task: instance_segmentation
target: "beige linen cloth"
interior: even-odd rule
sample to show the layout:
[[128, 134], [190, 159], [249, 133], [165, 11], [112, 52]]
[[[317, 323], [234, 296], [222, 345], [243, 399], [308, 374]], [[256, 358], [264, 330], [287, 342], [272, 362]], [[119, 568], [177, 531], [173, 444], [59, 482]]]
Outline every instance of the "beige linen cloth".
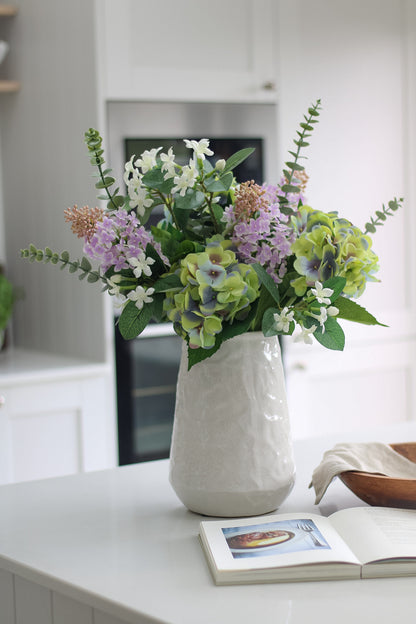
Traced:
[[376, 442], [370, 443], [340, 443], [330, 450], [326, 451], [321, 462], [314, 471], [309, 487], [314, 487], [316, 496], [315, 505], [320, 502], [333, 478], [342, 472], [350, 470], [381, 474], [395, 478], [416, 479], [416, 463], [410, 461], [395, 451], [387, 444]]

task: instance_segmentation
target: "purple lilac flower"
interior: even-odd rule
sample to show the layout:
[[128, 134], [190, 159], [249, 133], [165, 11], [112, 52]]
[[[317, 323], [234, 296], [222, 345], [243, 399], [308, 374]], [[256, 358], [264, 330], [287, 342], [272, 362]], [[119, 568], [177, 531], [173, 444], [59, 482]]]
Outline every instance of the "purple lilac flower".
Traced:
[[267, 200], [262, 202], [254, 214], [247, 219], [238, 219], [233, 210], [233, 206], [228, 206], [224, 212], [224, 220], [228, 226], [234, 226], [231, 240], [237, 248], [237, 256], [242, 262], [249, 263], [259, 262], [277, 283], [281, 282], [286, 272], [286, 258], [291, 254], [291, 245], [296, 237], [288, 216], [280, 212], [278, 196], [280, 191], [279, 187], [271, 185], [263, 185], [264, 193], [261, 198]]
[[123, 209], [120, 209], [103, 218], [97, 225], [96, 231], [90, 241], [86, 241], [84, 245], [84, 253], [92, 259], [99, 262], [102, 271], [106, 272], [112, 265], [116, 272], [130, 267], [127, 260], [133, 257], [137, 258], [141, 252], [145, 251], [147, 244], [151, 244], [159, 254], [168, 267], [170, 262], [162, 253], [159, 243], [155, 243], [151, 234], [142, 226], [134, 213], [130, 213]]

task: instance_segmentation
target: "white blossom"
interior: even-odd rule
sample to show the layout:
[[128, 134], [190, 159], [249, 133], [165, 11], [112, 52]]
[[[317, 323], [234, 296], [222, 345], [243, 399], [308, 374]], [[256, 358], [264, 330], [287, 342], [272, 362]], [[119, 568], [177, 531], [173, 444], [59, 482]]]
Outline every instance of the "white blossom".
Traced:
[[280, 313], [276, 313], [273, 315], [275, 322], [275, 327], [276, 331], [286, 333], [289, 331], [290, 324], [293, 320], [294, 316], [294, 311], [289, 312], [289, 307], [284, 307]]
[[129, 184], [130, 174], [134, 174], [135, 170], [133, 163], [133, 158], [134, 160], [135, 156], [134, 154], [130, 159], [125, 165], [125, 171], [123, 177], [124, 183], [125, 181], [126, 186]]
[[132, 178], [128, 182], [127, 187], [129, 198], [129, 205], [131, 209], [136, 209], [139, 216], [143, 216], [146, 208], [152, 206], [153, 201], [147, 194], [147, 189], [142, 185], [141, 176], [135, 171]]
[[316, 281], [315, 284], [315, 288], [311, 288], [311, 292], [316, 298], [319, 304], [330, 305], [331, 302], [329, 298], [334, 292], [331, 288], [323, 288], [322, 282]]
[[153, 258], [145, 256], [144, 252], [140, 252], [138, 257], [131, 257], [127, 259], [129, 264], [133, 267], [133, 272], [136, 278], [141, 278], [142, 273], [147, 276], [151, 276], [151, 270], [150, 265], [154, 264], [155, 260]]
[[179, 192], [181, 196], [185, 195], [187, 189], [193, 187], [195, 183], [197, 175], [196, 169], [191, 160], [189, 165], [185, 165], [182, 169], [182, 175], [174, 177], [174, 183], [175, 185], [172, 189], [172, 194]]
[[323, 307], [320, 308], [320, 313], [318, 314], [310, 313], [310, 317], [311, 316], [317, 320], [320, 324], [322, 328], [322, 333], [326, 332], [325, 331], [325, 323], [328, 317], [328, 315], [327, 308]]
[[215, 169], [216, 169], [221, 172], [222, 171], [224, 170], [226, 163], [227, 162], [223, 159], [221, 159], [217, 161], [215, 165]]
[[185, 144], [187, 148], [193, 149], [195, 157], [204, 160], [206, 155], [211, 157], [214, 153], [209, 147], [209, 139], [204, 138], [199, 141], [184, 139]]
[[297, 334], [294, 338], [294, 342], [298, 342], [302, 341], [306, 344], [312, 344], [313, 342], [311, 335], [313, 334], [316, 329], [316, 325], [314, 325], [309, 328], [307, 328], [303, 326], [301, 328], [301, 332]]
[[109, 287], [109, 294], [114, 296], [118, 296], [120, 293], [120, 288], [118, 284], [119, 284], [123, 277], [119, 274], [114, 274], [112, 277], [107, 279], [107, 283]]
[[164, 176], [165, 180], [175, 177], [175, 162], [174, 164], [175, 156], [173, 153], [172, 147], [170, 147], [167, 154], [164, 153], [160, 154], [160, 158], [163, 163], [161, 168], [162, 172], [166, 172]]
[[142, 153], [140, 158], [135, 161], [135, 166], [140, 167], [143, 174], [150, 170], [156, 166], [156, 159], [158, 152], [163, 148], [161, 147], [157, 148], [154, 148], [150, 150], [146, 150]]
[[151, 303], [153, 300], [151, 296], [154, 292], [154, 288], [148, 288], [146, 291], [142, 286], [138, 285], [135, 290], [128, 293], [127, 298], [135, 303], [136, 306], [140, 311], [145, 303]]

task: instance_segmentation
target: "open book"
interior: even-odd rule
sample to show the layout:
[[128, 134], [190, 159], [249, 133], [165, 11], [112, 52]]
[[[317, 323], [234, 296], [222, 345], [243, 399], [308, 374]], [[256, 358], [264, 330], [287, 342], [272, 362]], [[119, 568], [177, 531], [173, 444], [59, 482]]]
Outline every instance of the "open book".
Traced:
[[416, 510], [369, 507], [357, 507], [336, 512], [329, 517], [306, 513], [269, 515], [264, 517], [200, 522], [200, 537], [215, 583], [223, 584], [277, 582], [367, 578], [416, 575]]

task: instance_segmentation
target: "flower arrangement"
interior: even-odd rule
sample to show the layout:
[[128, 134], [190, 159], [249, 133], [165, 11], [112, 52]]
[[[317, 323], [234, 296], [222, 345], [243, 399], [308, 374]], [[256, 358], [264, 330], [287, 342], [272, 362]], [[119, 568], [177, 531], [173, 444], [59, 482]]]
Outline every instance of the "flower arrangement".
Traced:
[[[362, 294], [368, 281], [377, 281], [378, 259], [372, 248], [370, 234], [401, 206], [402, 199], [393, 199], [370, 219], [363, 231], [335, 212], [324, 213], [305, 204], [304, 192], [307, 179], [301, 154], [318, 120], [321, 106], [319, 99], [304, 116], [280, 184], [260, 186], [251, 181], [238, 184], [232, 171], [249, 156], [253, 150], [245, 148], [229, 158], [212, 162], [208, 139], [184, 141], [190, 152], [189, 164], [177, 164], [172, 148], [165, 153], [160, 148], [148, 150], [126, 163], [124, 177], [128, 195], [121, 195], [103, 158], [102, 139], [96, 130], [90, 129], [84, 134], [91, 162], [98, 170], [96, 188], [104, 192], [98, 198], [107, 201], [106, 208], [73, 207], [64, 213], [75, 234], [84, 239], [84, 258], [73, 262], [65, 250], [60, 255], [49, 248], [39, 249], [32, 244], [20, 253], [30, 260], [60, 264], [89, 282], [101, 281], [122, 307], [118, 328], [125, 339], [131, 339], [140, 334], [151, 320], [172, 322], [175, 330], [187, 343], [189, 367], [214, 353], [225, 340], [248, 331], [262, 331], [265, 336], [289, 335], [299, 328], [295, 339], [311, 343], [313, 338], [327, 348], [339, 350], [344, 349], [345, 337], [338, 320], [343, 319], [366, 324], [382, 324], [353, 300]], [[158, 224], [146, 229], [150, 213], [162, 209]], [[91, 260], [98, 262], [99, 269], [92, 269]]]

